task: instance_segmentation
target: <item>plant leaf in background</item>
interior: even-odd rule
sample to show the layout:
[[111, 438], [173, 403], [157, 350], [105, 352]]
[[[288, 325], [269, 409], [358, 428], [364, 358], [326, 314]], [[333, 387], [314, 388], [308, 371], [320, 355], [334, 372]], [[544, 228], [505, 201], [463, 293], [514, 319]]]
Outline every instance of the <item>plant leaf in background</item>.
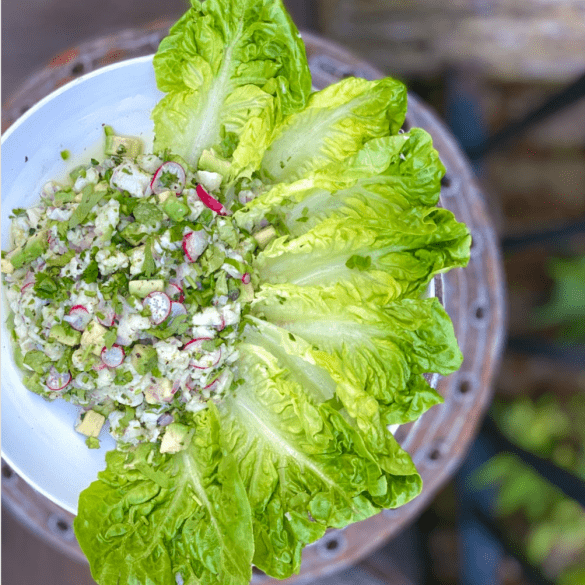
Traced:
[[[506, 533], [516, 549], [520, 548], [525, 551], [529, 561], [540, 569], [547, 578], [560, 584], [572, 584], [579, 585], [578, 577], [582, 575], [585, 568], [585, 510], [575, 501], [567, 497], [557, 488], [544, 479], [528, 465], [516, 456], [508, 453], [502, 453], [491, 458], [478, 470], [472, 480], [476, 488], [483, 489], [490, 487], [496, 489], [496, 512], [505, 526]], [[526, 527], [525, 537], [521, 534], [522, 527]]]
[[561, 333], [563, 338], [578, 341], [585, 341], [585, 256], [564, 259], [558, 258], [551, 259], [549, 266], [549, 272], [555, 283], [550, 301], [533, 312], [532, 323], [534, 327], [539, 328], [562, 325], [563, 329]]

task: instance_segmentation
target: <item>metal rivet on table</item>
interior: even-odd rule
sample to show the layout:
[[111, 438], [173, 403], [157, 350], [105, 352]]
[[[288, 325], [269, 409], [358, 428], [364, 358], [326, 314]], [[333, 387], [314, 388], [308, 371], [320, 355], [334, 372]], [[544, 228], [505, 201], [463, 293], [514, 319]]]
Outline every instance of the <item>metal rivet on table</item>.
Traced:
[[441, 461], [444, 457], [443, 446], [439, 440], [429, 447], [426, 458], [426, 463], [428, 467], [433, 467], [439, 465]]
[[71, 525], [67, 520], [60, 516], [56, 515], [50, 515], [47, 521], [47, 524], [51, 531], [56, 534], [61, 538], [68, 540], [74, 540], [74, 532]]
[[442, 177], [441, 182], [441, 195], [444, 197], [449, 197], [460, 193], [461, 189], [461, 182], [460, 178], [455, 175], [452, 175], [448, 170], [447, 173]]
[[81, 62], [76, 62], [71, 69], [71, 74], [74, 75], [78, 75], [82, 73], [83, 73], [85, 68], [83, 63]]
[[477, 231], [473, 231], [471, 234], [472, 238], [470, 248], [470, 256], [473, 258], [477, 257], [481, 253], [483, 246], [483, 240], [481, 234]]
[[482, 326], [489, 320], [487, 318], [488, 314], [488, 308], [484, 302], [477, 302], [472, 308], [472, 314], [475, 324]]
[[17, 475], [8, 464], [4, 463], [3, 462], [1, 472], [2, 470], [2, 484], [6, 485], [11, 484], [17, 481], [18, 477]]
[[325, 535], [318, 543], [318, 550], [321, 557], [335, 558], [342, 552], [346, 545], [345, 537], [343, 535], [340, 531], [333, 531]]

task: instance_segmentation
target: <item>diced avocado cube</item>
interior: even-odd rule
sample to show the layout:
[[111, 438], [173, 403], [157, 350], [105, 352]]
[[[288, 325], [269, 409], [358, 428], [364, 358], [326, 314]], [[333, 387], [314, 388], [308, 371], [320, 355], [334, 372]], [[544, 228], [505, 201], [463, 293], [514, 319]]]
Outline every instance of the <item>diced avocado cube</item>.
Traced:
[[133, 348], [130, 355], [130, 362], [138, 374], [144, 375], [151, 371], [153, 366], [157, 364], [158, 358], [156, 350], [154, 347], [141, 344], [136, 344]]
[[92, 410], [88, 410], [83, 416], [82, 420], [75, 428], [76, 431], [88, 437], [98, 437], [106, 418], [102, 415]]
[[0, 262], [1, 264], [1, 272], [6, 274], [10, 274], [14, 271], [14, 267], [11, 262], [7, 259], [6, 258], [2, 258]]
[[152, 280], [133, 280], [128, 283], [130, 295], [131, 294], [141, 298], [145, 298], [149, 294], [156, 291], [164, 292], [165, 286], [164, 280], [158, 279]]
[[96, 355], [100, 356], [102, 350], [105, 345], [105, 336], [108, 330], [96, 321], [95, 320], [90, 323], [81, 336], [81, 340], [80, 342], [82, 346], [92, 346], [92, 352]]
[[157, 195], [158, 201], [161, 204], [165, 203], [171, 196], [176, 197], [176, 195], [173, 191], [169, 190], [167, 190], [162, 192]]
[[173, 398], [172, 387], [172, 382], [165, 378], [157, 379], [157, 383], [144, 391], [145, 401], [150, 404], [160, 404], [161, 401], [169, 401]]
[[180, 198], [174, 197], [170, 197], [165, 200], [163, 206], [163, 210], [172, 220], [177, 221], [181, 221], [190, 213], [190, 209]]
[[249, 303], [253, 301], [254, 297], [254, 289], [252, 283], [241, 284], [241, 294], [239, 300], [244, 303]]
[[23, 248], [18, 249], [9, 254], [9, 260], [13, 267], [17, 269], [21, 267], [25, 264], [31, 262], [43, 254], [48, 249], [48, 240], [46, 231], [43, 231], [30, 238]]
[[218, 173], [223, 176], [229, 175], [231, 167], [231, 163], [217, 154], [213, 149], [203, 151], [197, 164], [199, 169]]
[[275, 238], [277, 234], [275, 229], [273, 226], [269, 226], [256, 233], [252, 235], [256, 241], [261, 249], [265, 248], [269, 242]]
[[106, 155], [122, 155], [134, 158], [142, 153], [142, 141], [136, 137], [128, 137], [116, 135], [106, 135], [104, 151]]
[[162, 453], [175, 453], [179, 452], [187, 447], [186, 441], [189, 434], [189, 427], [179, 423], [172, 423], [167, 426], [161, 442], [160, 451]]
[[81, 332], [74, 330], [69, 324], [63, 323], [57, 323], [50, 328], [49, 336], [59, 342], [72, 347], [78, 345], [82, 337]]

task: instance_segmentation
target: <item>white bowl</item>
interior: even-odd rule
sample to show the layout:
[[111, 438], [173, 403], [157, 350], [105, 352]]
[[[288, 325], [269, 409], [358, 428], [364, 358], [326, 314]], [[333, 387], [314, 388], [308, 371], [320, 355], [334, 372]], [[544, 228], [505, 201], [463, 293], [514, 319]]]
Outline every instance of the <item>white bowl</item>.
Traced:
[[[100, 69], [65, 85], [42, 100], [11, 126], [3, 136], [1, 153], [2, 249], [9, 250], [10, 213], [13, 208], [30, 206], [39, 200], [42, 187], [48, 180], [64, 178], [74, 166], [102, 156], [104, 123], [110, 125], [120, 134], [140, 136], [148, 149], [152, 146], [153, 125], [149, 114], [163, 94], [156, 89], [151, 55], [129, 60]], [[79, 408], [60, 399], [51, 403], [26, 389], [22, 383], [22, 372], [15, 366], [9, 334], [6, 327], [7, 309], [3, 301], [1, 342], [2, 360], [2, 455], [9, 465], [26, 481], [45, 496], [69, 512], [76, 514], [79, 493], [93, 481], [105, 466], [105, 453], [116, 445], [104, 428], [100, 437], [102, 446], [99, 450], [89, 450], [85, 444], [85, 437], [73, 430]], [[70, 151], [71, 158], [64, 162], [59, 153], [64, 150]]]

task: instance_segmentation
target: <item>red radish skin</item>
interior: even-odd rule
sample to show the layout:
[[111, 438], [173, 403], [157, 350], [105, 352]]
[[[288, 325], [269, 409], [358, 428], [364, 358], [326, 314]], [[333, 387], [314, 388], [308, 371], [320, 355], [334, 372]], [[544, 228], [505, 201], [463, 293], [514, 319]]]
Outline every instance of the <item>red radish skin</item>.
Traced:
[[207, 246], [207, 237], [203, 231], [188, 232], [183, 238], [182, 244], [183, 250], [188, 261], [194, 263], [203, 252]]
[[199, 198], [204, 205], [216, 213], [220, 215], [225, 216], [229, 215], [229, 211], [216, 199], [212, 196], [208, 194], [202, 186], [199, 183], [196, 187], [196, 192]]
[[175, 283], [171, 281], [165, 290], [165, 292], [173, 301], [177, 301], [181, 304], [184, 300], [184, 293], [182, 287]]
[[244, 273], [242, 276], [241, 280], [243, 284], [249, 284], [251, 281], [251, 275], [248, 273]]
[[21, 293], [24, 293], [26, 289], [34, 284], [33, 282], [31, 282], [24, 284], [21, 288]]
[[166, 293], [158, 291], [155, 291], [146, 296], [143, 302], [143, 306], [150, 308], [151, 312], [150, 320], [156, 325], [162, 323], [169, 316], [171, 309], [171, 301]]
[[82, 305], [74, 305], [70, 310], [68, 315], [63, 319], [70, 324], [72, 328], [78, 331], [84, 331], [91, 319], [91, 316], [88, 311], [86, 307]]
[[[170, 161], [166, 161], [156, 171], [150, 184], [150, 187], [154, 194], [159, 194], [170, 189], [178, 195], [183, 192], [186, 180], [186, 175], [182, 166], [176, 162]], [[164, 172], [168, 172], [177, 177], [177, 181], [167, 187], [163, 185], [160, 180]]]
[[52, 391], [60, 391], [64, 389], [68, 386], [72, 379], [70, 371], [64, 374], [58, 372], [53, 365], [50, 371], [48, 376], [46, 382], [47, 387]]
[[115, 368], [119, 366], [123, 363], [125, 356], [125, 350], [119, 345], [115, 344], [109, 349], [103, 346], [101, 353], [101, 358], [104, 365], [109, 368]]
[[[205, 354], [202, 358], [198, 360], [194, 358], [190, 360], [189, 365], [197, 369], [207, 369], [215, 366], [220, 362], [222, 354], [221, 348], [217, 348], [211, 352], [205, 352]], [[189, 341], [183, 348], [183, 350], [189, 350], [202, 351], [201, 346], [204, 341], [212, 339], [210, 338], [197, 338]], [[202, 362], [206, 359], [212, 363]]]

